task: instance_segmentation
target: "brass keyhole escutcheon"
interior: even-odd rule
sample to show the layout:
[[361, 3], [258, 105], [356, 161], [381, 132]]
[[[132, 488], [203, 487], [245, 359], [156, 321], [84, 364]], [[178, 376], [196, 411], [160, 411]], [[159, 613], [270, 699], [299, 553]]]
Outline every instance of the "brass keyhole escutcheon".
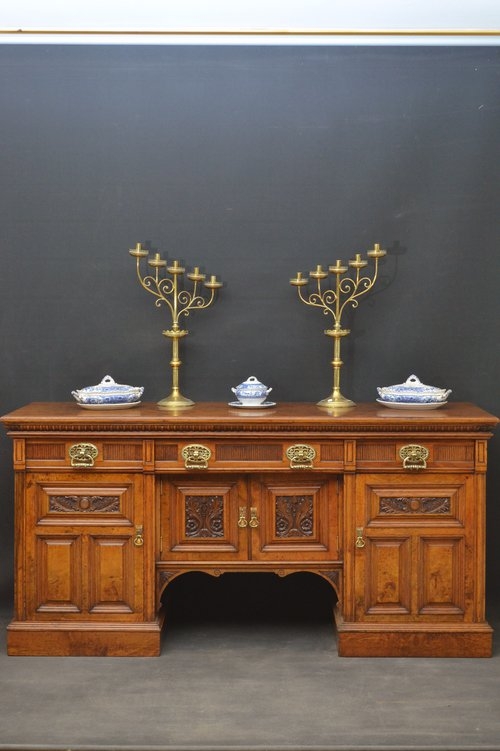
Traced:
[[141, 526], [136, 526], [135, 531], [135, 536], [133, 540], [133, 542], [134, 546], [138, 547], [142, 547], [144, 545], [143, 526], [139, 525]]
[[412, 470], [427, 469], [427, 459], [429, 455], [429, 451], [425, 446], [411, 444], [401, 447], [398, 454], [403, 461], [403, 468]]

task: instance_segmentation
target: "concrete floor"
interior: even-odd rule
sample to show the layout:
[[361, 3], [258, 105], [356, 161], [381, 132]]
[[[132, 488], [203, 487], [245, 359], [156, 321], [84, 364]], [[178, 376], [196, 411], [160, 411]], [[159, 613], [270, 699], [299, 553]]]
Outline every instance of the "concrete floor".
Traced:
[[[249, 622], [237, 617], [231, 624], [224, 619], [185, 617], [167, 624], [160, 658], [66, 658], [6, 657], [4, 636], [10, 608], [1, 613], [0, 686], [0, 750], [54, 749], [153, 750], [289, 751], [362, 750], [473, 749], [500, 750], [500, 639], [492, 659], [359, 659], [339, 658], [336, 653], [334, 632], [329, 618], [313, 617], [309, 621], [256, 617]], [[500, 631], [500, 619], [490, 616], [490, 623]]]

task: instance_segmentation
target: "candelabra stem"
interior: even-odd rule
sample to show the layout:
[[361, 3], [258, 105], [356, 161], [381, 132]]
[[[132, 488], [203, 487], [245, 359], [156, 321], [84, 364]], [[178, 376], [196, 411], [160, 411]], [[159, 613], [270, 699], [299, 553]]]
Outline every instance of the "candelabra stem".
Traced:
[[340, 374], [343, 363], [340, 355], [341, 339], [349, 334], [351, 330], [345, 329], [341, 329], [338, 322], [333, 329], [324, 332], [327, 336], [331, 336], [334, 340], [334, 353], [332, 362], [333, 372], [333, 387], [332, 394], [328, 397], [318, 402], [317, 405], [320, 406], [342, 408], [354, 406], [355, 403], [342, 395], [340, 391]]
[[179, 329], [178, 324], [174, 324], [173, 329], [162, 332], [166, 337], [172, 339], [172, 358], [170, 362], [172, 370], [172, 389], [170, 395], [159, 401], [158, 406], [164, 409], [174, 409], [188, 407], [194, 404], [193, 401], [185, 397], [180, 393], [179, 384], [179, 369], [182, 362], [179, 357], [179, 339], [188, 334], [188, 331]]

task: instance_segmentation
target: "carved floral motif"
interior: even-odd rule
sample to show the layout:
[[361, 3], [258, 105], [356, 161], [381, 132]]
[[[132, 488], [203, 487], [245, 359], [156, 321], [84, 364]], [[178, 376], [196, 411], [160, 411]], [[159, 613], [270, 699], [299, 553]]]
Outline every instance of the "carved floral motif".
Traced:
[[380, 497], [379, 509], [381, 514], [396, 514], [400, 513], [417, 514], [424, 514], [428, 513], [441, 514], [449, 513], [451, 506], [451, 498], [447, 497], [398, 497], [394, 498], [388, 497]]
[[200, 496], [190, 495], [185, 497], [185, 533], [187, 538], [219, 538], [224, 536], [223, 496], [219, 495], [207, 496]]
[[57, 495], [49, 495], [49, 512], [58, 513], [93, 513], [97, 512], [104, 513], [116, 513], [120, 511], [120, 500], [119, 496], [70, 495], [65, 496]]
[[294, 495], [292, 496], [277, 496], [275, 509], [276, 511], [276, 534], [278, 538], [297, 537], [310, 537], [313, 533], [313, 495]]

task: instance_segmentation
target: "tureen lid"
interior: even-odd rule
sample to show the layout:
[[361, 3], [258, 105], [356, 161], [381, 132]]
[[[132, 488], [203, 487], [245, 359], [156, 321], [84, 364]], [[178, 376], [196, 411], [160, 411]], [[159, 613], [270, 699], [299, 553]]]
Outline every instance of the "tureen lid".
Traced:
[[78, 390], [79, 393], [83, 393], [92, 392], [92, 393], [99, 392], [108, 393], [106, 392], [126, 391], [133, 390], [137, 388], [129, 385], [116, 383], [110, 375], [106, 375], [99, 384], [88, 386]]
[[429, 392], [441, 392], [445, 389], [428, 385], [422, 383], [416, 375], [412, 374], [404, 383], [384, 387], [384, 390], [401, 390], [415, 392], [415, 393], [424, 391]]
[[250, 376], [236, 387], [231, 390], [239, 396], [244, 396], [250, 398], [256, 398], [267, 395], [272, 389], [263, 384], [254, 376]]
[[260, 382], [255, 376], [249, 376], [246, 380], [239, 384], [237, 388], [241, 386], [245, 386], [249, 385], [256, 386], [261, 386], [265, 387], [265, 385]]

